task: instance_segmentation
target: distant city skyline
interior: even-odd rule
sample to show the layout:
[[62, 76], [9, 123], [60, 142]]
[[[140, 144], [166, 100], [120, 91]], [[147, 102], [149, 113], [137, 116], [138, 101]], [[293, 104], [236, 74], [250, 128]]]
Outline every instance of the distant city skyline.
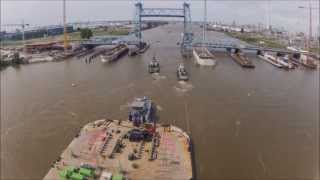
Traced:
[[[291, 32], [308, 32], [309, 22], [309, 14], [308, 9], [299, 9], [298, 6], [303, 6], [308, 7], [309, 1], [269, 1], [269, 21], [267, 15], [268, 9], [268, 1], [222, 1], [207, 1], [208, 15], [208, 21], [216, 21], [230, 24], [234, 21], [238, 24], [262, 24], [266, 26], [270, 21], [271, 26], [285, 29]], [[21, 23], [23, 19], [27, 23], [33, 26], [54, 25], [62, 24], [62, 0], [54, 1], [47, 0], [41, 1], [33, 1], [17, 0], [13, 1], [7, 0], [1, 0], [1, 24]], [[91, 1], [87, 1], [67, 0], [67, 22], [106, 20], [132, 20], [134, 15], [134, 4], [138, 1], [101, 1], [97, 0]], [[162, 7], [181, 8], [184, 1], [157, 1], [146, 0], [142, 2], [144, 7]], [[191, 10], [192, 20], [199, 21], [203, 19], [202, 15], [203, 5], [203, 1], [189, 1], [184, 2], [191, 3]], [[313, 9], [313, 36], [317, 33], [319, 25], [319, 9]], [[314, 8], [319, 8], [319, 1], [315, 0], [311, 2]]]

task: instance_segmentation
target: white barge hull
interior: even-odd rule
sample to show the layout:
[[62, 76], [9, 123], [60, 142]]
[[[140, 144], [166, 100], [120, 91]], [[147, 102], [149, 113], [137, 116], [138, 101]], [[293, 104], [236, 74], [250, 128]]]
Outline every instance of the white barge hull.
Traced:
[[204, 66], [215, 66], [216, 64], [216, 60], [215, 60], [212, 58], [201, 58], [196, 51], [197, 50], [193, 50], [193, 55], [197, 64]]
[[279, 68], [282, 68], [282, 65], [273, 61], [270, 59], [268, 59], [272, 57], [270, 57], [267, 55], [268, 56], [264, 55], [258, 55], [258, 57], [262, 59], [263, 60], [264, 60], [269, 63]]

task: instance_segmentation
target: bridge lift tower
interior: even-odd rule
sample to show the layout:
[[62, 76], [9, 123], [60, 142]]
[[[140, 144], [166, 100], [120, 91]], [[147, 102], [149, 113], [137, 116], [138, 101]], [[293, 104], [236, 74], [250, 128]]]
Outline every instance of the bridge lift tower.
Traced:
[[168, 17], [183, 18], [184, 26], [182, 41], [181, 46], [181, 51], [182, 55], [187, 57], [191, 56], [192, 50], [193, 33], [191, 31], [191, 20], [190, 5], [186, 3], [183, 4], [183, 8], [182, 9], [174, 8], [143, 8], [142, 3], [139, 2], [135, 4], [135, 6], [134, 27], [134, 33], [135, 35], [139, 40], [140, 45], [142, 42], [142, 36], [141, 32], [142, 18], [155, 17]]

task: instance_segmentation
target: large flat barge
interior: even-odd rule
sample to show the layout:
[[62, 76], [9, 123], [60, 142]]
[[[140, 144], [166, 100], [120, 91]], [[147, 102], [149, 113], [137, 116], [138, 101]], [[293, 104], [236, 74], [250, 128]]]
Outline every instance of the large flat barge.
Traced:
[[121, 45], [123, 44], [119, 45], [118, 45], [103, 55], [101, 55], [101, 61], [104, 62], [110, 62], [114, 61], [118, 59], [123, 55], [128, 52], [129, 48], [125, 45]]
[[172, 125], [144, 124], [138, 127], [133, 125], [131, 121], [112, 120], [104, 119], [86, 124], [58, 159], [53, 163], [51, 168], [44, 179], [48, 180], [57, 179], [68, 179], [77, 180], [88, 179], [111, 180], [115, 179], [120, 180], [128, 179], [132, 180], [151, 179], [193, 179], [190, 137], [180, 129]]
[[247, 68], [255, 68], [254, 64], [247, 58], [249, 57], [246, 57], [243, 53], [239, 52], [240, 53], [230, 53], [230, 55], [234, 61], [240, 65], [241, 66]]
[[214, 66], [216, 63], [216, 59], [215, 61], [214, 56], [206, 47], [203, 47], [199, 48], [194, 48], [193, 50], [193, 54], [197, 64], [204, 66]]
[[259, 59], [260, 57], [263, 61], [264, 60], [269, 63], [275, 66], [276, 67], [281, 68], [283, 67], [277, 60], [274, 56], [270, 55], [265, 53], [266, 54], [258, 55]]

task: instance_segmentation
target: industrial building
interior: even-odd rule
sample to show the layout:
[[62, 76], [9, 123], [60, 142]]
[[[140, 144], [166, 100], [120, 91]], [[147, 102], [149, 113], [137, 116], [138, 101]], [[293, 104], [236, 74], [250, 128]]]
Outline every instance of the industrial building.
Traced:
[[[39, 38], [48, 36], [52, 36], [59, 35], [63, 34], [64, 28], [62, 25], [57, 25], [59, 26], [51, 26], [41, 27], [34, 29], [29, 30], [25, 30], [25, 39]], [[14, 32], [1, 32], [0, 37], [1, 40], [21, 40], [22, 38], [22, 33], [21, 31], [18, 31]], [[74, 30], [73, 26], [67, 26], [67, 33], [74, 32]]]

